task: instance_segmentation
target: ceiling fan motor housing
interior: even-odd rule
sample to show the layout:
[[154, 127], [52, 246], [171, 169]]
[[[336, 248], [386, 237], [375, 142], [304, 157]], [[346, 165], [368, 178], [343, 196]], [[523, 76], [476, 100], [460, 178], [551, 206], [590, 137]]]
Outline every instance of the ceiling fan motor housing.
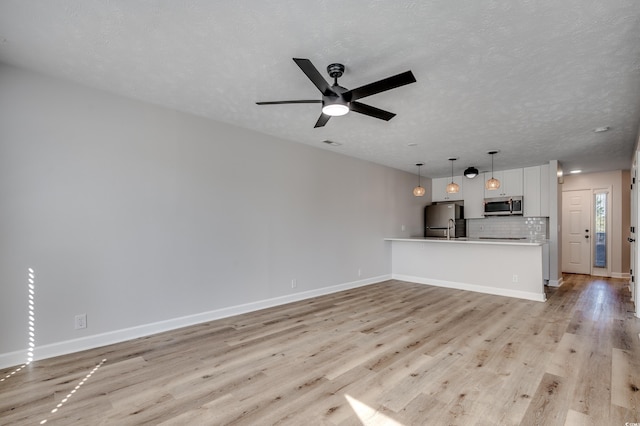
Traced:
[[334, 63], [327, 66], [327, 71], [330, 77], [335, 79], [339, 78], [343, 75], [345, 68], [346, 67], [342, 64], [338, 63]]

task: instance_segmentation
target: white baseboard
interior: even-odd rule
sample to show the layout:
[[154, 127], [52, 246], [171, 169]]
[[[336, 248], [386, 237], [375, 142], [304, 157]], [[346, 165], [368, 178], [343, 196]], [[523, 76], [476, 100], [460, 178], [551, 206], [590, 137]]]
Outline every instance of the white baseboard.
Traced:
[[[36, 347], [34, 351], [34, 360], [39, 360], [95, 348], [184, 327], [277, 306], [373, 284], [391, 279], [391, 275], [383, 275], [361, 280], [288, 295], [210, 311], [143, 325], [55, 343]], [[27, 348], [13, 352], [0, 354], [0, 368], [4, 368], [24, 364], [27, 356]]]
[[392, 278], [398, 280], [449, 288], [476, 292], [495, 295], [511, 297], [542, 302], [546, 301], [546, 297], [545, 293], [539, 293], [527, 292], [516, 290], [498, 288], [465, 283], [446, 281], [413, 276], [392, 274]]
[[628, 273], [616, 272], [612, 272], [611, 275], [612, 278], [629, 279], [630, 279], [630, 274]]
[[548, 286], [553, 287], [560, 287], [563, 283], [563, 277], [561, 277], [557, 280], [551, 280], [551, 278], [548, 282]]

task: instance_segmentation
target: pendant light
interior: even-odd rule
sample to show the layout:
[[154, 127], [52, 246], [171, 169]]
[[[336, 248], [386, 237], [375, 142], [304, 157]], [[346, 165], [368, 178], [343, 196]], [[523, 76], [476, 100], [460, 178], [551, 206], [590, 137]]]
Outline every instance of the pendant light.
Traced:
[[425, 195], [425, 189], [421, 186], [420, 181], [420, 167], [423, 166], [423, 163], [417, 163], [416, 166], [418, 166], [418, 186], [416, 186], [413, 190], [413, 195], [417, 197], [421, 197]]
[[464, 172], [464, 176], [470, 179], [472, 179], [476, 177], [479, 173], [478, 169], [474, 167], [468, 167]]
[[485, 186], [486, 190], [496, 190], [501, 187], [500, 186], [500, 182], [499, 180], [494, 178], [493, 175], [493, 171], [494, 165], [493, 161], [494, 155], [498, 153], [500, 151], [495, 150], [493, 151], [489, 151], [488, 154], [491, 155], [492, 162], [491, 173], [491, 179], [487, 180]]
[[454, 182], [453, 177], [453, 162], [457, 160], [457, 158], [449, 158], [449, 161], [451, 161], [451, 183], [448, 184], [446, 188], [446, 192], [449, 193], [458, 193], [459, 191], [459, 185]]

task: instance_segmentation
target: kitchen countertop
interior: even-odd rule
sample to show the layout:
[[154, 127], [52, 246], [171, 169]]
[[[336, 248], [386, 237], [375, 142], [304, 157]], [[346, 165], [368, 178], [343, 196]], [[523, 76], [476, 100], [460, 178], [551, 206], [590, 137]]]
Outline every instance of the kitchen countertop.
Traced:
[[540, 246], [548, 243], [548, 240], [515, 239], [504, 239], [468, 238], [469, 237], [447, 239], [443, 237], [396, 237], [394, 238], [385, 238], [384, 241], [395, 241], [418, 242], [428, 243], [467, 244], [501, 245], [514, 245], [521, 246], [525, 245], [532, 246]]

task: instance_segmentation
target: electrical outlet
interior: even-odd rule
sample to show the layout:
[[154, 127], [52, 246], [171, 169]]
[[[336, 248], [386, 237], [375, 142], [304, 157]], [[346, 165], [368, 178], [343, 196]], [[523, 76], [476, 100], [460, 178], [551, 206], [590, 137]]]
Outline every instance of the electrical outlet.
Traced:
[[361, 277], [362, 273], [361, 269], [359, 267], [358, 272], [358, 277]]
[[401, 231], [405, 231], [406, 229], [405, 225], [401, 225]]
[[291, 288], [296, 288], [297, 286], [297, 281], [296, 279], [292, 279], [291, 282]]
[[87, 328], [87, 315], [85, 314], [75, 315], [75, 329], [83, 329]]
[[517, 283], [518, 281], [518, 275], [516, 275], [514, 274], [512, 278], [512, 282]]

